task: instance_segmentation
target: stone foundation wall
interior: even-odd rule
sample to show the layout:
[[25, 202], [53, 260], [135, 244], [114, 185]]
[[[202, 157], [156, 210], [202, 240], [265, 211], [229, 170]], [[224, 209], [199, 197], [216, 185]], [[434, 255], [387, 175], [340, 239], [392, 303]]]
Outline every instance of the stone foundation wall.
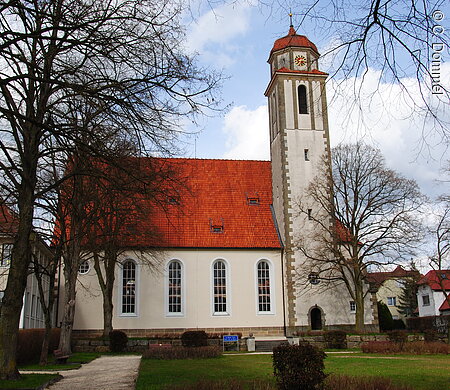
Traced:
[[[163, 339], [175, 339], [180, 338], [185, 331], [204, 331], [213, 338], [216, 337], [220, 337], [224, 334], [238, 334], [242, 337], [249, 337], [252, 335], [258, 337], [270, 336], [273, 337], [284, 337], [284, 327], [236, 327], [234, 328], [187, 328], [135, 329], [117, 329], [126, 333], [129, 338], [140, 338]], [[98, 338], [102, 336], [103, 331], [100, 328], [95, 330], [73, 330], [73, 339], [79, 339]]]
[[[388, 335], [384, 334], [376, 334], [374, 335], [347, 335], [346, 338], [347, 344], [347, 348], [359, 348], [363, 343], [371, 341], [389, 341]], [[297, 337], [292, 338], [291, 343], [297, 344], [300, 342], [307, 342], [319, 348], [323, 349], [327, 347], [326, 344], [325, 339], [323, 335], [319, 335], [315, 336], [311, 336]], [[408, 335], [408, 342], [419, 341], [423, 341], [425, 337], [421, 334], [415, 334], [413, 335]]]
[[[73, 352], [109, 352], [109, 340], [87, 338], [89, 339], [74, 339], [72, 342], [72, 348]], [[146, 350], [152, 345], [165, 345], [169, 344], [175, 346], [181, 346], [181, 341], [179, 338], [170, 340], [166, 339], [129, 339], [127, 345], [126, 352], [137, 352], [141, 353]], [[208, 339], [208, 345], [216, 345], [222, 347], [223, 345], [222, 339], [216, 338], [214, 339]], [[246, 338], [239, 338], [239, 351], [246, 351], [247, 349]], [[226, 350], [235, 350], [237, 349], [235, 344], [227, 343], [225, 347]]]

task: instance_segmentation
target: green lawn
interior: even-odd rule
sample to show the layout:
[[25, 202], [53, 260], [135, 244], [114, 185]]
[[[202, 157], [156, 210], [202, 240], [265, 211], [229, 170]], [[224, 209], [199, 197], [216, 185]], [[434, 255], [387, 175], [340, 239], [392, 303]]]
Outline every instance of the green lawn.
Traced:
[[69, 359], [68, 358], [67, 364], [56, 364], [53, 356], [49, 356], [49, 360], [47, 366], [40, 366], [38, 363], [19, 366], [19, 370], [23, 371], [24, 370], [36, 371], [39, 370], [48, 371], [55, 370], [55, 371], [71, 369], [75, 369], [79, 368], [82, 364], [87, 363], [97, 358], [102, 355], [99, 353], [73, 353]]
[[27, 374], [21, 376], [23, 377], [19, 380], [10, 381], [0, 380], [0, 389], [28, 389], [37, 388], [59, 376], [55, 374]]
[[[168, 384], [194, 383], [200, 379], [213, 380], [242, 379], [250, 381], [256, 379], [272, 381], [272, 355], [255, 355], [248, 354], [240, 356], [233, 356], [227, 355], [214, 359], [174, 360], [166, 361], [160, 360], [142, 359], [141, 367], [136, 389], [141, 390], [161, 389]], [[392, 379], [394, 383], [409, 385], [418, 390], [445, 390], [450, 389], [450, 356], [425, 355], [419, 356], [404, 355], [385, 358], [375, 355], [352, 354], [347, 357], [340, 357], [343, 355], [329, 355], [325, 361], [326, 365], [326, 372], [353, 376], [384, 376]]]

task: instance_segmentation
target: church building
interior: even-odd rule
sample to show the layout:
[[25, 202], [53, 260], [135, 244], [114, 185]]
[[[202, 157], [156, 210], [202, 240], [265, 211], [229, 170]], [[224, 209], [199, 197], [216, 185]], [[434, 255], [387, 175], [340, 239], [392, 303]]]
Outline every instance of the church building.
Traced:
[[[122, 243], [123, 249], [115, 276], [113, 328], [123, 330], [130, 336], [178, 333], [193, 329], [204, 330], [209, 333], [234, 332], [247, 336], [290, 336], [299, 331], [350, 328], [355, 324], [355, 306], [344, 286], [324, 286], [316, 279], [301, 278], [310, 271], [305, 267], [305, 259], [295, 242], [312, 229], [311, 215], [331, 220], [318, 205], [308, 199], [307, 188], [312, 180], [328, 180], [319, 176], [330, 152], [330, 142], [325, 85], [328, 74], [319, 70], [319, 54], [316, 46], [307, 37], [297, 34], [291, 25], [288, 35], [275, 41], [269, 57], [270, 78], [266, 92], [269, 110], [271, 161], [192, 159], [156, 159], [174, 166], [185, 180], [183, 188], [174, 196], [169, 196], [163, 208], [139, 198], [135, 201], [141, 211], [130, 216], [129, 233]], [[74, 330], [80, 333], [100, 333], [103, 327], [102, 296], [92, 263], [88, 260], [80, 266]], [[365, 303], [365, 324], [368, 329], [377, 329], [377, 323], [372, 296], [368, 293]], [[308, 214], [302, 215], [296, 212], [296, 201], [299, 197], [307, 204]], [[158, 236], [148, 233], [157, 229]], [[147, 164], [144, 157], [140, 164]]]

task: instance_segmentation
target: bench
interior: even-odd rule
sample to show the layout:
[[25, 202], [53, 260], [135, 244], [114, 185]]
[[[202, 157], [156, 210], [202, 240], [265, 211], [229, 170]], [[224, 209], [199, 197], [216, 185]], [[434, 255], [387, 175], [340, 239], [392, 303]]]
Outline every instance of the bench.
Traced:
[[56, 364], [66, 364], [68, 359], [71, 356], [69, 355], [64, 355], [60, 349], [56, 349], [58, 350], [54, 350], [53, 352], [55, 359]]

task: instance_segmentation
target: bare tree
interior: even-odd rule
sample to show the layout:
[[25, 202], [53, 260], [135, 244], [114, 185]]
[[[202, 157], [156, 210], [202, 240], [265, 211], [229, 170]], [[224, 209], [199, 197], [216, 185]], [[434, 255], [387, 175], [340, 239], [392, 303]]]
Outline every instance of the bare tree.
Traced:
[[[32, 229], [36, 201], [46, 192], [57, 187], [64, 178], [48, 186], [41, 183], [38, 172], [45, 171], [55, 155], [77, 153], [80, 139], [93, 156], [98, 153], [97, 145], [103, 145], [102, 132], [96, 133], [96, 124], [107, 126], [135, 144], [138, 150], [171, 152], [178, 130], [179, 119], [189, 115], [194, 119], [202, 111], [218, 106], [212, 94], [222, 78], [197, 67], [194, 59], [181, 52], [183, 31], [179, 24], [180, 6], [176, 1], [156, 3], [145, 0], [131, 1], [80, 1], [57, 0], [33, 2], [16, 1], [0, 4], [0, 56], [2, 65], [0, 72], [0, 163], [2, 192], [15, 197], [19, 216], [18, 233], [3, 303], [0, 309], [0, 379], [14, 379], [19, 376], [16, 365], [17, 331], [28, 269], [32, 256], [29, 240]], [[87, 104], [91, 110], [80, 110], [78, 106]], [[79, 252], [77, 245], [72, 244], [73, 253]]]
[[322, 212], [315, 215], [307, 210], [308, 205], [300, 198], [298, 209], [300, 213], [307, 215], [314, 223], [314, 228], [298, 241], [298, 247], [306, 257], [306, 263], [314, 276], [322, 281], [332, 283], [343, 283], [356, 304], [356, 329], [363, 330], [364, 322], [364, 297], [371, 291], [367, 287], [368, 268], [391, 264], [411, 255], [420, 239], [420, 208], [424, 200], [416, 183], [412, 180], [406, 179], [387, 167], [380, 151], [370, 146], [360, 143], [352, 145], [340, 145], [332, 150], [332, 175], [325, 167], [319, 175], [329, 177], [328, 181], [318, 180], [313, 181], [307, 192], [309, 198]]
[[[113, 292], [115, 281], [115, 272], [121, 255], [127, 250], [133, 250], [133, 242], [136, 220], [151, 220], [150, 208], [141, 206], [143, 202], [147, 204], [152, 204], [152, 208], [157, 207], [164, 207], [175, 189], [171, 183], [181, 186], [182, 182], [177, 176], [177, 171], [172, 164], [165, 164], [157, 159], [145, 159], [122, 156], [122, 161], [120, 167], [110, 166], [103, 166], [101, 179], [95, 178], [94, 199], [92, 205], [97, 217], [93, 221], [88, 233], [84, 240], [82, 248], [91, 255], [103, 298], [103, 317], [104, 321], [103, 336], [108, 337], [113, 328], [112, 322], [113, 314]], [[158, 252], [155, 250], [147, 256], [141, 256], [143, 264], [152, 267], [158, 260]], [[157, 239], [158, 232], [153, 226], [146, 231], [147, 236]], [[132, 214], [136, 218], [129, 218]]]
[[435, 245], [435, 249], [434, 253], [430, 258], [430, 266], [434, 269], [438, 270], [447, 269], [450, 264], [449, 258], [450, 256], [450, 196], [441, 196], [438, 200], [438, 204], [436, 205], [439, 209], [435, 226], [431, 230], [432, 240]]

